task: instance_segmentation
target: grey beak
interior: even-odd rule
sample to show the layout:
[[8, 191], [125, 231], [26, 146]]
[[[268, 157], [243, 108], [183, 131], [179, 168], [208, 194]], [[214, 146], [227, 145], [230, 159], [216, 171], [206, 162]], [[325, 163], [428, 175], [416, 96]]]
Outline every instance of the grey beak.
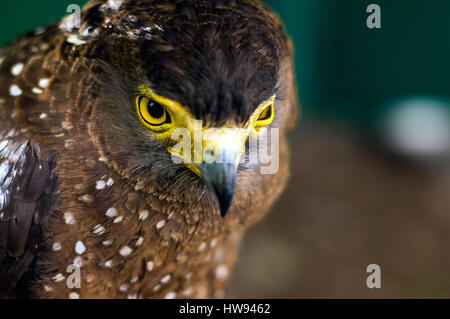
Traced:
[[202, 177], [216, 196], [219, 204], [221, 215], [223, 218], [227, 214], [233, 198], [235, 188], [237, 172], [237, 165], [233, 163], [203, 163], [198, 166]]

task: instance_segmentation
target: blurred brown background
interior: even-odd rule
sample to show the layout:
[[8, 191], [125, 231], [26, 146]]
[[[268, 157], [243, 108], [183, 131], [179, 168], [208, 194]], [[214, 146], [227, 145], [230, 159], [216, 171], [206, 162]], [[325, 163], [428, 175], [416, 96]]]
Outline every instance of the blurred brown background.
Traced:
[[[229, 291], [229, 297], [292, 298], [418, 298], [450, 298], [450, 288], [450, 102], [449, 64], [450, 48], [450, 21], [446, 16], [450, 9], [450, 1], [429, 0], [377, 0], [314, 0], [282, 1], [266, 0], [280, 15], [295, 44], [297, 77], [302, 110], [302, 119], [292, 136], [292, 176], [288, 188], [269, 216], [246, 234]], [[368, 289], [366, 285], [366, 266], [377, 263], [381, 268], [381, 289]], [[381, 29], [368, 29], [366, 7], [372, 3], [378, 4], [381, 11]]]
[[[448, 252], [450, 237], [450, 170], [442, 167], [423, 166], [397, 158], [376, 150], [357, 132], [334, 127], [301, 123], [301, 128], [293, 135], [292, 176], [287, 190], [266, 219], [247, 233], [233, 277], [229, 296], [241, 298], [341, 298], [353, 297], [413, 298], [450, 297], [450, 256]], [[366, 266], [373, 263], [381, 265], [381, 289], [368, 289], [366, 285]]]

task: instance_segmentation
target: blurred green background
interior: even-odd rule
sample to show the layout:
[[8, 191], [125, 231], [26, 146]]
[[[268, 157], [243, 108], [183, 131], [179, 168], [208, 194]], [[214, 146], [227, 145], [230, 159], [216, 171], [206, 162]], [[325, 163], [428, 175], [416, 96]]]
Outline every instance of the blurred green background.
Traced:
[[[265, 0], [281, 17], [294, 41], [296, 53], [295, 66], [302, 111], [302, 121], [292, 136], [292, 174], [290, 184], [268, 218], [251, 229], [245, 238], [229, 292], [230, 297], [331, 297], [335, 298], [358, 297], [408, 298], [450, 297], [450, 256], [447, 252], [450, 239], [450, 89], [449, 81], [450, 59], [450, 0]], [[58, 21], [65, 13], [68, 4], [87, 2], [70, 0], [17, 0], [0, 2], [0, 47], [5, 45], [27, 31], [41, 25]], [[370, 290], [365, 286], [366, 266], [373, 263], [380, 264], [382, 272], [382, 289]], [[366, 8], [372, 2], [381, 6], [381, 29], [368, 29]]]
[[[375, 2], [380, 5], [382, 12], [382, 29], [367, 29], [366, 24], [366, 7], [374, 0], [265, 0], [280, 15], [295, 43], [297, 79], [304, 116], [330, 116], [356, 125], [365, 124], [372, 121], [374, 114], [383, 103], [392, 99], [413, 94], [429, 95], [448, 98], [450, 94], [449, 80], [450, 66], [450, 42], [448, 36], [450, 29], [450, 20], [447, 15], [450, 10], [450, 2], [439, 0], [380, 0]], [[67, 4], [76, 3], [82, 5], [88, 1], [62, 0], [17, 0], [0, 2], [0, 47], [5, 45], [32, 28], [57, 21], [64, 15]]]

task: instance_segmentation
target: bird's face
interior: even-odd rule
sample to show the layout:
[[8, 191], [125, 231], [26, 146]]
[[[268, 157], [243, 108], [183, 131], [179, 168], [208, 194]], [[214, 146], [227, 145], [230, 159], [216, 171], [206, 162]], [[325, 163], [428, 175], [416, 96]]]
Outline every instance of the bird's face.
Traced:
[[141, 85], [138, 89], [135, 100], [136, 108], [136, 113], [143, 126], [153, 138], [164, 144], [167, 150], [172, 156], [172, 160], [183, 164], [206, 182], [217, 197], [222, 217], [226, 214], [231, 203], [234, 192], [239, 163], [246, 150], [246, 143], [249, 138], [257, 138], [260, 133], [260, 129], [272, 123], [274, 116], [274, 107], [275, 95], [259, 104], [246, 122], [241, 124], [229, 119], [222, 127], [216, 128], [210, 127], [194, 117], [186, 106], [182, 105], [178, 102], [157, 94], [146, 85]]
[[[94, 112], [95, 124], [90, 128], [96, 131], [101, 154], [108, 159], [114, 169], [139, 187], [154, 193], [169, 194], [187, 202], [201, 198], [209, 199], [215, 196], [222, 216], [226, 214], [231, 205], [239, 172], [246, 170], [245, 179], [261, 173], [243, 160], [248, 156], [249, 140], [265, 134], [263, 128], [281, 128], [287, 115], [284, 97], [285, 86], [280, 72], [286, 41], [283, 30], [273, 30], [273, 17], [262, 13], [261, 21], [254, 21], [248, 16], [231, 12], [207, 23], [200, 23], [202, 15], [207, 15], [218, 8], [206, 1], [208, 9], [192, 8], [190, 14], [168, 16], [158, 19], [163, 13], [147, 8], [136, 10], [123, 36], [124, 22], [110, 28], [108, 40], [103, 42], [104, 51], [93, 56], [103, 67], [98, 76]], [[130, 28], [135, 28], [134, 34], [146, 31], [146, 36], [135, 38], [126, 38]], [[121, 57], [116, 55], [122, 48]]]

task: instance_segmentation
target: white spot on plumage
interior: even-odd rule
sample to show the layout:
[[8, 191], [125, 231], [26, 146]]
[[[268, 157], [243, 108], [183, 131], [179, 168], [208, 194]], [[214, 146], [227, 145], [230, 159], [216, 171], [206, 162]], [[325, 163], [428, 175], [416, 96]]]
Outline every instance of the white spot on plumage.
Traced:
[[36, 94], [41, 94], [43, 93], [43, 89], [42, 91], [41, 89], [37, 87], [33, 87], [32, 92]]
[[114, 184], [114, 180], [111, 178], [109, 178], [106, 183], [107, 186], [112, 186]]
[[104, 263], [105, 267], [110, 268], [112, 267], [112, 260], [109, 260]]
[[93, 229], [93, 233], [95, 234], [98, 234], [99, 235], [104, 233], [105, 229], [101, 224], [96, 225]]
[[154, 265], [153, 261], [148, 261], [146, 265], [147, 271], [151, 272], [153, 270], [154, 266]]
[[112, 240], [106, 240], [101, 243], [105, 246], [108, 246], [112, 244]]
[[48, 115], [45, 113], [41, 113], [39, 117], [41, 119], [46, 119]]
[[57, 251], [61, 250], [62, 246], [60, 242], [55, 242], [54, 244], [53, 242], [52, 249], [53, 251]]
[[170, 292], [166, 294], [164, 298], [167, 299], [175, 299], [176, 295], [176, 293], [174, 292]]
[[137, 282], [139, 279], [139, 277], [134, 277], [130, 280], [130, 284], [131, 282], [132, 284]]
[[228, 268], [224, 265], [219, 265], [216, 269], [215, 274], [218, 279], [222, 280], [227, 278], [228, 276]]
[[14, 77], [15, 76], [19, 75], [22, 71], [24, 67], [24, 64], [22, 63], [17, 63], [11, 67], [11, 73]]
[[171, 275], [169, 274], [165, 276], [160, 280], [162, 282], [160, 283], [166, 284], [170, 281], [171, 277]]
[[118, 216], [120, 217], [115, 218], [113, 222], [114, 223], [119, 223], [123, 221], [124, 217], [122, 216]]
[[60, 273], [57, 274], [51, 278], [56, 282], [60, 282], [64, 280], [65, 278], [65, 276]]
[[94, 201], [94, 197], [93, 196], [89, 194], [84, 194], [86, 195], [83, 195], [80, 199], [86, 203], [89, 204], [93, 202]]
[[122, 256], [127, 256], [131, 254], [132, 253], [132, 249], [128, 246], [124, 246], [119, 252]]
[[135, 245], [138, 246], [142, 245], [142, 244], [144, 240], [144, 238], [143, 237], [139, 237], [138, 240], [137, 240]]
[[123, 2], [123, 0], [108, 0], [108, 4], [107, 2], [109, 8], [115, 11], [119, 10]]
[[137, 294], [129, 294], [127, 297], [127, 299], [137, 299]]
[[54, 290], [53, 289], [52, 287], [48, 285], [44, 285], [43, 287], [46, 292], [50, 292]]
[[166, 222], [163, 220], [159, 221], [156, 225], [156, 228], [159, 229], [163, 228], [165, 226]]
[[140, 212], [139, 214], [139, 218], [140, 220], [144, 220], [149, 216], [149, 212], [148, 210], [144, 210]]
[[11, 96], [20, 96], [22, 94], [22, 90], [16, 85], [14, 84], [10, 86], [10, 90], [9, 91]]
[[127, 291], [129, 286], [127, 284], [123, 284], [119, 286], [119, 290], [123, 292]]
[[161, 285], [159, 284], [158, 284], [154, 286], [152, 290], [154, 291], [152, 292], [156, 292], [160, 290], [161, 289]]
[[81, 255], [82, 254], [85, 252], [86, 248], [82, 241], [77, 241], [75, 247], [75, 252]]
[[80, 45], [86, 44], [87, 42], [79, 37], [77, 34], [73, 34], [67, 37], [67, 42], [77, 46]]
[[49, 79], [47, 78], [43, 78], [39, 80], [39, 85], [41, 88], [45, 88], [47, 87], [49, 83]]
[[64, 214], [65, 223], [68, 224], [73, 225], [75, 222], [74, 218], [72, 214], [73, 213], [67, 212], [65, 213]]
[[72, 292], [69, 294], [69, 298], [72, 299], [79, 299], [80, 297], [80, 295], [76, 292]]
[[117, 216], [117, 209], [113, 207], [109, 208], [106, 212], [106, 216], [110, 217], [114, 217]]
[[101, 181], [97, 181], [96, 184], [96, 189], [99, 190], [104, 189], [106, 185], [106, 183], [104, 181], [100, 180]]

